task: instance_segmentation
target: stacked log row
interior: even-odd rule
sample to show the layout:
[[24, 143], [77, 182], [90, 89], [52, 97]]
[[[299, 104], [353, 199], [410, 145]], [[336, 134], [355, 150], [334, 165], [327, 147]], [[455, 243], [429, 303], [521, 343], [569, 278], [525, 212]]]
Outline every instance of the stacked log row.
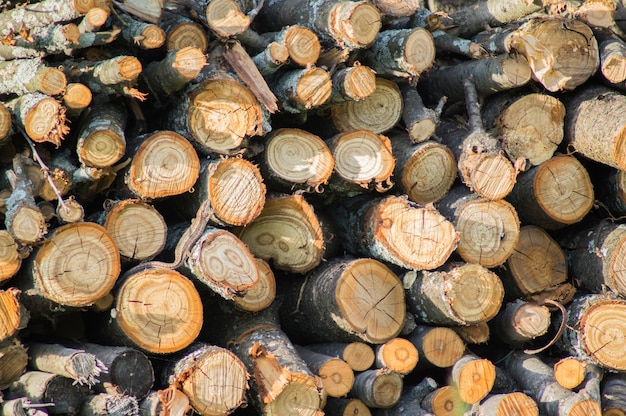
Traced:
[[0, 364], [1, 413], [85, 415], [269, 415], [583, 415], [626, 414], [624, 386], [626, 323], [626, 143], [624, 129], [625, 30], [619, 27], [623, 4], [597, 1], [540, 4], [511, 0], [464, 6], [455, 1], [333, 0], [214, 0], [165, 3], [151, 0], [6, 1], [0, 8]]

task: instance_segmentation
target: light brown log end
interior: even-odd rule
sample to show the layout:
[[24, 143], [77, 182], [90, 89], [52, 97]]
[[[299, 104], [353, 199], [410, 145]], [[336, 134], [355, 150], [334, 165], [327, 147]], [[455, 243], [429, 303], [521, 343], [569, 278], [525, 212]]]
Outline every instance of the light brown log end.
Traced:
[[504, 394], [490, 395], [484, 401], [480, 403], [480, 414], [498, 416], [539, 416], [539, 410], [536, 402], [529, 396], [521, 392], [513, 392]]
[[18, 247], [15, 240], [7, 230], [0, 230], [0, 283], [4, 282], [16, 274], [20, 268], [22, 263], [22, 260], [18, 252]]
[[402, 377], [397, 373], [384, 368], [377, 370], [367, 370], [356, 375], [354, 384], [350, 396], [358, 398], [370, 408], [389, 408], [394, 406], [399, 400], [402, 392], [403, 384]]
[[468, 172], [463, 175], [465, 183], [479, 195], [486, 198], [493, 199], [499, 199], [503, 198], [509, 194], [515, 185], [517, 173], [512, 163], [503, 155], [499, 153], [480, 153], [479, 149], [477, 154], [473, 154], [467, 159], [459, 158], [459, 169], [463, 172]]
[[424, 205], [436, 202], [443, 198], [451, 188], [457, 177], [456, 160], [451, 150], [446, 146], [433, 141], [423, 145], [412, 155], [404, 165], [401, 178], [403, 187], [406, 191], [409, 198], [416, 203]]
[[375, 361], [375, 352], [370, 345], [360, 342], [354, 342], [346, 345], [341, 357], [345, 361], [349, 364], [354, 371], [364, 371], [370, 368]]
[[240, 309], [252, 312], [258, 312], [270, 306], [274, 300], [276, 295], [276, 283], [274, 274], [267, 262], [259, 258], [255, 258], [256, 266], [259, 273], [259, 282], [246, 291], [243, 295], [234, 297], [233, 301]]
[[453, 416], [462, 414], [469, 409], [470, 406], [461, 399], [456, 388], [448, 385], [438, 388], [424, 398], [422, 402], [422, 406], [425, 410], [430, 411], [437, 415], [446, 416]]
[[553, 367], [555, 379], [562, 386], [571, 390], [577, 388], [584, 380], [586, 371], [585, 369], [587, 364], [574, 357], [565, 357], [556, 362]]
[[42, 73], [39, 80], [39, 84], [41, 89], [40, 91], [48, 95], [55, 96], [63, 93], [65, 89], [67, 84], [67, 80], [64, 72], [58, 69], [54, 68], [49, 68]]
[[69, 110], [79, 111], [85, 109], [91, 104], [93, 96], [91, 91], [86, 85], [79, 83], [71, 83], [67, 85], [67, 86], [63, 95], [63, 103], [65, 107]]
[[227, 38], [244, 32], [249, 26], [251, 22], [250, 18], [241, 10], [239, 3], [233, 0], [213, 0], [208, 3], [205, 14], [208, 27], [219, 36]]
[[488, 342], [490, 338], [491, 331], [488, 323], [486, 322], [476, 324], [472, 325], [451, 327], [461, 338], [465, 343], [470, 344], [484, 344]]
[[24, 244], [33, 244], [41, 240], [47, 232], [47, 226], [42, 212], [36, 207], [26, 205], [18, 206], [12, 217], [11, 223], [7, 225], [9, 231], [14, 238], [16, 240]]
[[477, 403], [488, 395], [494, 384], [496, 375], [495, 372], [495, 367], [493, 363], [487, 359], [482, 359], [475, 356], [464, 356], [452, 367], [452, 379], [457, 389], [459, 396], [465, 403], [472, 404]]
[[626, 371], [626, 358], [621, 352], [625, 348], [626, 330], [626, 302], [622, 300], [610, 300], [606, 299], [595, 303], [589, 307], [581, 318], [579, 324], [579, 338], [581, 341], [581, 348], [597, 363], [603, 367], [619, 371]]
[[29, 359], [26, 348], [18, 342], [15, 342], [0, 348], [0, 388], [4, 390], [9, 387], [12, 383], [19, 379], [26, 369]]
[[206, 63], [206, 58], [200, 49], [192, 47], [186, 47], [177, 52], [172, 66], [180, 75], [182, 77], [188, 80], [192, 80], [196, 78]]
[[422, 329], [415, 332], [410, 336], [410, 340], [418, 349], [421, 362], [430, 364], [439, 368], [450, 368], [457, 360], [461, 358], [466, 347], [463, 341], [452, 329], [445, 327], [422, 327]]
[[99, 168], [105, 168], [111, 166], [120, 160], [126, 151], [126, 142], [124, 137], [119, 134], [120, 132], [116, 130], [110, 130], [104, 126], [101, 128], [93, 131], [86, 136], [77, 150], [80, 159], [88, 166]]
[[71, 197], [67, 199], [64, 199], [62, 205], [61, 203], [57, 204], [55, 212], [60, 221], [65, 224], [71, 223], [75, 223], [83, 220], [85, 214], [83, 206], [74, 198]]
[[329, 72], [319, 67], [315, 67], [305, 70], [294, 87], [292, 99], [299, 104], [308, 109], [314, 108], [319, 106], [326, 102], [330, 97], [332, 90], [332, 84]]
[[316, 63], [321, 53], [321, 46], [317, 35], [308, 28], [294, 25], [286, 29], [287, 31], [284, 36], [284, 45], [288, 52], [290, 60], [297, 65], [305, 67]]
[[132, 81], [136, 79], [140, 75], [142, 71], [142, 67], [141, 63], [137, 57], [127, 56], [123, 57], [117, 61], [118, 69], [118, 73], [121, 78], [125, 81]]
[[95, 7], [96, 7], [96, 1], [94, 0], [73, 0], [73, 5], [76, 11], [81, 14], [85, 14], [91, 9]]
[[165, 43], [167, 51], [179, 50], [188, 47], [194, 47], [199, 49], [204, 53], [208, 47], [208, 40], [207, 35], [202, 26], [194, 22], [183, 22], [178, 24], [172, 29], [167, 32], [166, 42]]
[[409, 340], [402, 338], [393, 338], [385, 343], [377, 346], [376, 351], [376, 364], [378, 368], [389, 368], [389, 369], [404, 375], [410, 373], [415, 368], [419, 361], [419, 357], [417, 349]]
[[433, 66], [435, 59], [435, 54], [436, 50], [433, 38], [431, 34], [427, 29], [421, 28], [414, 28], [406, 38], [403, 50], [403, 59], [405, 63], [407, 72], [414, 76], [418, 76]]
[[373, 43], [380, 30], [382, 24], [380, 13], [376, 6], [363, 1], [355, 2], [344, 2], [337, 3], [329, 14], [330, 18], [328, 24], [329, 29], [339, 46], [345, 46], [349, 49], [355, 49], [367, 47]]
[[163, 29], [154, 24], [148, 25], [141, 31], [141, 38], [136, 42], [137, 46], [143, 49], [147, 49], [147, 50], [160, 48], [164, 44], [166, 40], [166, 35]]
[[58, 101], [50, 97], [40, 96], [33, 96], [26, 98], [35, 102], [28, 110], [22, 119], [24, 128], [28, 136], [35, 142], [50, 142], [58, 146], [60, 145], [62, 140], [69, 131], [69, 129], [66, 124], [65, 109]]
[[376, 0], [373, 2], [383, 15], [393, 17], [406, 17], [414, 15], [417, 10], [422, 7], [419, 0]]
[[342, 87], [343, 94], [354, 101], [358, 101], [366, 98], [373, 94], [376, 89], [376, 79], [375, 72], [369, 67], [362, 65], [348, 67], [346, 76], [343, 78]]
[[15, 288], [8, 288], [10, 289], [0, 291], [0, 342], [4, 341], [17, 334], [18, 330], [27, 322], [26, 311], [20, 304], [19, 299], [20, 291]]

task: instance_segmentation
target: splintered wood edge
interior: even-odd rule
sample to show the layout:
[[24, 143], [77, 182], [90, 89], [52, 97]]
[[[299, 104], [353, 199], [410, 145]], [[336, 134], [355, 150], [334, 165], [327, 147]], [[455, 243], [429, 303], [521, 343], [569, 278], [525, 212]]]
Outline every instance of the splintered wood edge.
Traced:
[[434, 327], [428, 331], [428, 333], [424, 335], [422, 343], [422, 351], [425, 359], [436, 367], [443, 368], [450, 368], [458, 359], [462, 357], [466, 347], [462, 339], [452, 329], [445, 327]]
[[341, 317], [334, 318], [347, 332], [355, 334], [365, 341], [377, 344], [386, 342], [399, 334], [403, 326], [405, 317], [405, 299], [404, 289], [400, 280], [394, 273], [383, 264], [373, 259], [358, 259], [351, 262], [343, 271], [337, 283], [335, 294], [335, 300], [341, 313]]
[[[20, 268], [22, 263], [22, 260], [18, 253], [18, 246], [11, 234], [6, 230], [0, 230], [0, 283], [14, 276]], [[0, 322], [4, 322], [1, 319]]]
[[626, 343], [626, 301], [620, 300], [602, 300], [590, 306], [580, 320], [579, 326], [581, 346], [589, 356], [603, 367], [619, 371], [626, 371], [626, 358], [623, 353]]
[[179, 351], [190, 345], [199, 335], [203, 321], [203, 306], [199, 294], [189, 279], [174, 270], [156, 269], [146, 270], [130, 276], [123, 282], [118, 291], [116, 305], [117, 321], [124, 334], [140, 348], [151, 353], [162, 354]]
[[59, 219], [65, 223], [73, 223], [81, 221], [84, 219], [84, 208], [79, 202], [72, 198], [63, 200], [63, 205], [58, 204], [55, 212]]
[[395, 167], [395, 160], [392, 154], [391, 142], [388, 137], [362, 129], [337, 134], [332, 140], [332, 156], [335, 161], [335, 173], [345, 180], [364, 186], [373, 183], [380, 187], [384, 187], [384, 183], [389, 181]]
[[51, 97], [43, 97], [27, 111], [23, 121], [24, 127], [28, 136], [35, 142], [43, 142], [50, 141], [58, 146], [65, 133], [65, 118], [64, 109], [58, 101]]
[[23, 312], [19, 300], [20, 290], [13, 288], [8, 288], [10, 289], [0, 291], [0, 341], [4, 341], [16, 334], [19, 329], [21, 321], [24, 317], [22, 316]]
[[198, 155], [193, 146], [186, 138], [173, 131], [160, 131], [146, 138], [139, 147], [132, 160], [126, 181], [129, 187], [143, 198], [152, 199], [182, 194], [192, 188], [199, 176], [200, 168], [200, 163]]
[[256, 265], [259, 272], [259, 279], [258, 283], [246, 291], [243, 295], [234, 297], [233, 302], [241, 309], [252, 312], [258, 312], [270, 306], [274, 300], [276, 295], [276, 282], [274, 274], [267, 262], [259, 258], [255, 258]]
[[457, 177], [457, 173], [456, 160], [450, 148], [439, 143], [434, 142], [422, 145], [418, 151], [408, 160], [403, 169], [401, 179], [403, 187], [407, 190], [407, 194], [410, 199], [415, 202], [423, 205], [436, 202], [442, 199], [448, 192], [451, 188]]
[[317, 35], [308, 28], [300, 26], [293, 26], [287, 29], [287, 33], [285, 34], [284, 45], [288, 51], [289, 57], [293, 63], [303, 67], [314, 64], [317, 62], [321, 52], [321, 46]]
[[500, 310], [504, 297], [504, 288], [500, 279], [494, 272], [478, 264], [468, 263], [455, 268], [446, 275], [446, 292], [451, 301], [450, 307], [456, 316], [469, 324], [474, 324], [492, 319]]

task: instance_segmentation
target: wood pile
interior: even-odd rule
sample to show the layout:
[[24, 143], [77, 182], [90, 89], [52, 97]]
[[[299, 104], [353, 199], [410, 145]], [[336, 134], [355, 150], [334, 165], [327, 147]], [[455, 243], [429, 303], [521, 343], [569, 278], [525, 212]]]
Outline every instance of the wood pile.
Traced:
[[395, 0], [5, 0], [0, 2], [0, 296], [0, 414], [17, 416], [74, 415], [156, 416], [289, 415], [481, 415], [626, 415], [626, 26], [626, 7], [621, 0], [493, 1]]

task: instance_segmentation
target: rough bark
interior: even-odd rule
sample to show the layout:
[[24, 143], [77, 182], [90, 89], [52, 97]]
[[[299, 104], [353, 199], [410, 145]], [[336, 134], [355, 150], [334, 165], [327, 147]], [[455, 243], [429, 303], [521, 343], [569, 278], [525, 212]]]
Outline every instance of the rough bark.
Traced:
[[14, 33], [19, 33], [23, 26], [28, 30], [33, 28], [50, 26], [60, 22], [70, 21], [79, 17], [87, 13], [90, 8], [94, 6], [94, 2], [87, 0], [45, 0], [27, 8], [19, 7], [13, 8], [0, 13], [0, 36], [4, 37], [9, 36]]
[[62, 93], [66, 86], [67, 82], [65, 75], [61, 70], [46, 65], [41, 59], [35, 58], [31, 59], [17, 59], [4, 62], [0, 62], [0, 94], [12, 94], [21, 95], [33, 92], [40, 92], [44, 94], [53, 96]]
[[403, 111], [402, 120], [408, 133], [412, 143], [420, 143], [428, 140], [435, 133], [436, 127], [439, 122], [440, 115], [446, 100], [441, 99], [436, 109], [427, 108], [424, 104], [417, 90], [412, 86], [402, 86], [401, 91], [403, 98]]
[[399, 374], [388, 369], [371, 369], [358, 374], [355, 378], [355, 382], [350, 394], [354, 397], [358, 398], [370, 408], [387, 408], [395, 406], [400, 399], [403, 387], [403, 382], [402, 378]]
[[603, 415], [610, 416], [621, 416], [626, 415], [626, 401], [625, 401], [622, 393], [626, 385], [623, 375], [618, 373], [607, 373], [603, 379], [602, 388], [602, 393], [601, 402]]
[[71, 81], [84, 83], [95, 93], [128, 95], [139, 99], [144, 98], [143, 94], [131, 86], [136, 82], [143, 69], [140, 60], [133, 56], [126, 56], [122, 55], [107, 59], [95, 62], [87, 61], [69, 61], [65, 62], [63, 67], [66, 75]]
[[184, 48], [170, 51], [165, 58], [159, 61], [154, 61], [149, 64], [143, 72], [143, 80], [148, 84], [151, 91], [156, 94], [169, 94], [184, 89], [186, 85], [195, 79], [199, 74], [201, 70], [206, 63], [206, 59], [201, 49], [193, 47], [186, 47]]

